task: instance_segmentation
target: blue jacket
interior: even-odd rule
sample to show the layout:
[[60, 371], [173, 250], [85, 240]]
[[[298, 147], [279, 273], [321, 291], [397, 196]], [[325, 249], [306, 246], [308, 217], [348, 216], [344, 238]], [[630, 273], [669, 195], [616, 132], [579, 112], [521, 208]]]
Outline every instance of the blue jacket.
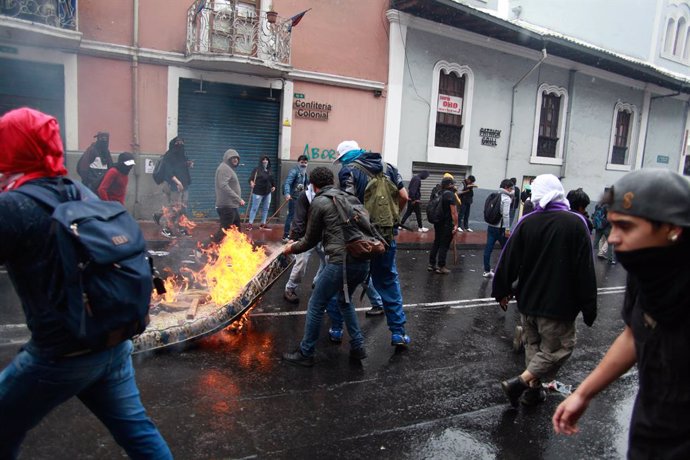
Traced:
[[[66, 308], [64, 295], [55, 305], [48, 296], [53, 286], [61, 282], [62, 267], [57, 257], [57, 247], [54, 239], [50, 237], [51, 214], [33, 199], [14, 191], [0, 193], [0, 242], [0, 264], [4, 264], [23, 308], [28, 328], [31, 332], [31, 340], [23, 347], [32, 354], [43, 357], [53, 358], [85, 349], [68, 331], [57, 314], [57, 309]], [[30, 182], [55, 185], [58, 179], [39, 179]]]
[[[365, 153], [352, 163], [343, 166], [338, 175], [341, 189], [356, 196], [363, 204], [364, 200], [364, 192], [369, 180], [369, 175], [353, 164], [355, 163], [363, 167], [373, 175], [375, 175], [383, 171], [384, 163], [380, 154], [368, 152]], [[404, 183], [396, 167], [386, 162], [386, 173], [399, 190], [404, 188]]]
[[290, 170], [283, 186], [283, 195], [290, 195], [294, 197], [298, 185], [301, 184], [304, 186], [304, 190], [309, 184], [309, 178], [306, 172], [302, 173], [298, 164], [292, 168]]

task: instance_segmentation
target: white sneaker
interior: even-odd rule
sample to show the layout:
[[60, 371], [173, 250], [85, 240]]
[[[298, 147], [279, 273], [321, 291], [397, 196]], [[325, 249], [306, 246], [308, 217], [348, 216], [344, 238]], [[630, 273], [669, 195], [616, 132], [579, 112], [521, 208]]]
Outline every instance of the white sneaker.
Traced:
[[465, 231], [460, 227], [456, 228], [459, 230], [457, 231], [461, 233]]
[[491, 270], [487, 272], [484, 272], [482, 276], [485, 278], [492, 278], [494, 277], [494, 273], [493, 270]]
[[420, 232], [424, 233], [429, 231], [429, 229], [425, 227], [422, 227], [418, 229], [418, 232]]
[[474, 231], [470, 228], [466, 228], [468, 229], [466, 229], [464, 230], [468, 232], [472, 232]]

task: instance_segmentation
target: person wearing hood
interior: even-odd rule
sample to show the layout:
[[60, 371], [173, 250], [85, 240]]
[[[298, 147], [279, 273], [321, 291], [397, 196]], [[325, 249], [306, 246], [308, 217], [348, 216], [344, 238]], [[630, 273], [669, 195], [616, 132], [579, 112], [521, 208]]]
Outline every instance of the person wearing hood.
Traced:
[[224, 153], [223, 160], [216, 170], [215, 179], [216, 209], [220, 219], [220, 229], [212, 236], [212, 241], [219, 242], [224, 238], [226, 230], [233, 226], [239, 231], [241, 227], [241, 219], [238, 209], [246, 204], [241, 197], [241, 186], [237, 175], [235, 171], [240, 162], [240, 155], [235, 149], [229, 149]]
[[581, 311], [585, 325], [592, 327], [597, 314], [597, 290], [590, 236], [584, 216], [571, 210], [560, 181], [554, 175], [545, 174], [536, 177], [532, 185], [532, 195], [536, 209], [517, 223], [500, 256], [494, 278], [491, 296], [497, 300], [505, 312], [512, 297], [516, 297], [522, 325], [525, 350], [525, 370], [514, 378], [501, 382], [502, 389], [512, 406], [540, 404], [546, 397], [542, 384], [553, 380], [561, 367], [573, 352], [576, 340], [575, 320]]
[[[365, 192], [367, 185], [372, 178], [383, 173], [397, 190], [398, 209], [402, 210], [408, 201], [408, 194], [397, 168], [390, 164], [383, 161], [380, 153], [367, 152], [360, 148], [356, 141], [348, 140], [340, 143], [337, 148], [338, 156], [334, 162], [340, 162], [342, 167], [338, 175], [340, 189], [357, 197], [366, 207]], [[411, 340], [405, 329], [406, 317], [403, 308], [403, 300], [396, 263], [397, 244], [395, 238], [398, 229], [394, 225], [392, 229], [392, 235], [388, 248], [385, 253], [376, 257], [371, 260], [370, 269], [371, 280], [375, 291], [382, 297], [383, 309], [391, 335], [391, 345], [398, 347], [406, 347], [410, 344]], [[376, 311], [376, 307], [372, 305], [372, 313]]]
[[128, 175], [130, 171], [135, 164], [134, 156], [128, 152], [119, 154], [117, 163], [111, 168], [107, 172], [97, 191], [100, 198], [105, 201], [117, 201], [124, 205], [128, 183]]
[[248, 230], [252, 230], [254, 220], [260, 206], [262, 211], [260, 228], [265, 230], [271, 201], [272, 194], [276, 188], [275, 181], [271, 169], [270, 157], [264, 155], [259, 161], [258, 165], [250, 174], [249, 182], [251, 189], [251, 205], [250, 209]]
[[401, 220], [401, 228], [405, 223], [406, 221], [411, 215], [414, 212], [416, 216], [419, 232], [427, 232], [428, 228], [423, 227], [421, 208], [421, 181], [429, 177], [429, 171], [424, 170], [413, 176], [409, 183], [408, 194], [408, 201], [406, 211]]
[[193, 166], [193, 162], [188, 159], [185, 152], [185, 140], [180, 137], [175, 137], [169, 143], [169, 148], [161, 159], [163, 182], [161, 188], [167, 198], [168, 206], [160, 213], [154, 214], [154, 219], [163, 226], [162, 235], [173, 239], [179, 234], [188, 235], [187, 230], [179, 225], [179, 221], [182, 215], [186, 213], [188, 201], [188, 189], [192, 182], [189, 169]]
[[91, 144], [85, 151], [79, 160], [77, 166], [77, 171], [83, 183], [96, 194], [98, 189], [107, 172], [113, 165], [113, 161], [109, 149], [109, 132], [101, 131], [95, 135], [96, 141]]
[[[58, 122], [54, 117], [29, 108], [20, 108], [6, 113], [0, 119], [0, 242], [0, 263], [5, 266], [21, 304], [31, 336], [0, 375], [0, 459], [17, 458], [26, 433], [37, 425], [54, 408], [76, 396], [107, 428], [131, 458], [150, 458], [171, 459], [172, 455], [160, 433], [147, 415], [141, 401], [135, 379], [131, 356], [133, 346], [130, 339], [109, 348], [97, 351], [90, 350], [68, 329], [60, 312], [67, 309], [65, 287], [57, 273], [63, 273], [56, 240], [53, 236], [51, 210], [20, 191], [26, 182], [57, 194], [64, 190], [67, 171], [64, 165], [64, 153]], [[54, 423], [64, 416], [57, 411], [47, 423]], [[98, 199], [83, 187], [87, 199]], [[77, 433], [64, 432], [69, 437]]]
[[690, 189], [687, 178], [669, 170], [644, 169], [628, 173], [614, 184], [607, 199], [609, 205], [608, 218], [612, 228], [607, 240], [614, 244], [618, 261], [627, 271], [626, 292], [621, 313], [625, 327], [596, 368], [556, 410], [552, 419], [554, 431], [571, 436], [578, 431], [577, 423], [594, 397], [637, 364], [639, 388], [633, 407], [628, 440], [628, 458], [690, 459], [690, 423], [687, 417], [690, 407], [690, 303], [688, 295], [690, 288]]
[[288, 203], [288, 211], [284, 226], [283, 239], [283, 243], [287, 243], [291, 224], [294, 217], [295, 209], [295, 201], [301, 192], [305, 190], [310, 183], [307, 171], [308, 159], [307, 155], [300, 155], [297, 160], [297, 165], [290, 169], [283, 185], [283, 194]]

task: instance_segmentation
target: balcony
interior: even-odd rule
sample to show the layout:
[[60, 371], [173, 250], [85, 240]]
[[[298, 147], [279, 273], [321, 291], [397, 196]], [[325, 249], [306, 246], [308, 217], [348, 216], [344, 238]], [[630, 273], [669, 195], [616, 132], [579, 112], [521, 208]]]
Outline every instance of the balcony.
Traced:
[[230, 0], [196, 0], [188, 10], [186, 52], [187, 56], [193, 61], [215, 63], [216, 67], [224, 62], [246, 63], [284, 70], [290, 68], [291, 41], [290, 22], [278, 19], [274, 22], [269, 22], [265, 12], [258, 12], [252, 8], [242, 8], [240, 4]]
[[537, 157], [556, 158], [556, 149], [559, 138], [543, 136], [538, 136], [537, 153]]
[[77, 0], [0, 0], [0, 38], [19, 44], [31, 43], [32, 45], [59, 48], [76, 49], [79, 45], [81, 38], [81, 33], [77, 32]]

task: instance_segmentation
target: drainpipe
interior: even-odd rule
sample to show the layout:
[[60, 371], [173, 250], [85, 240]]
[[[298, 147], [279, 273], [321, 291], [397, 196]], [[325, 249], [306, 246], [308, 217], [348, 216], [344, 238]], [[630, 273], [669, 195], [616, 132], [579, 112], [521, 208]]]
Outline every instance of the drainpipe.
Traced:
[[566, 170], [568, 147], [568, 143], [570, 128], [572, 107], [574, 99], [573, 95], [574, 93], [574, 77], [577, 71], [572, 69], [569, 72], [568, 91], [569, 99], [569, 103], [567, 108], [566, 123], [564, 132], [563, 147], [563, 153], [561, 169], [560, 176], [561, 179], [566, 177]]
[[542, 58], [524, 75], [520, 79], [512, 88], [511, 101], [511, 115], [508, 136], [507, 149], [505, 165], [504, 177], [508, 177], [508, 167], [510, 155], [511, 144], [512, 134], [514, 123], [515, 94], [517, 88], [523, 80], [524, 80], [535, 70], [541, 65], [548, 56], [547, 51], [545, 45], [542, 51]]
[[[139, 125], [139, 112], [138, 107], [139, 103], [138, 80], [138, 63], [139, 41], [139, 0], [133, 0], [133, 34], [132, 43], [133, 51], [131, 67], [132, 77], [131, 76], [132, 88], [132, 152], [136, 157], [139, 153], [139, 142], [140, 138]], [[139, 203], [139, 186], [140, 179], [139, 172], [140, 168], [134, 168], [135, 173], [134, 177], [135, 189], [135, 194], [134, 215], [137, 216], [137, 210]]]

